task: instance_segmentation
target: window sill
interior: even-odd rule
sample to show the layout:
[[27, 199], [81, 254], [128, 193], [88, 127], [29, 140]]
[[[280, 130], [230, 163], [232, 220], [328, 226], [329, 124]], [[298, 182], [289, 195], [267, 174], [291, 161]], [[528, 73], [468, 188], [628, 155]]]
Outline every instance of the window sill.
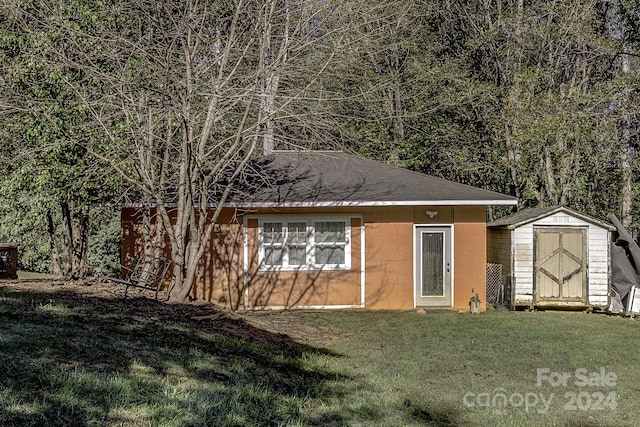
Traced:
[[263, 272], [288, 272], [305, 271], [309, 272], [332, 271], [351, 271], [350, 266], [318, 266], [308, 267], [310, 266], [292, 267], [291, 266], [283, 267], [276, 266], [270, 267], [263, 267], [258, 268], [258, 271]]

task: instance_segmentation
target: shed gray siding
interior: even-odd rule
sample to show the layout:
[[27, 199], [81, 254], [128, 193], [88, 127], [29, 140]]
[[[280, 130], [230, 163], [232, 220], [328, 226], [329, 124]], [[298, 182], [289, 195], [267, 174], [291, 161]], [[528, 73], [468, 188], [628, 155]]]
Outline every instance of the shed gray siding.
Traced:
[[533, 301], [534, 275], [534, 247], [533, 243], [534, 235], [534, 227], [531, 225], [526, 225], [512, 230], [512, 255], [513, 259], [512, 284], [514, 286], [513, 301], [516, 305], [521, 304], [531, 305]]
[[490, 229], [487, 232], [487, 241], [488, 243], [487, 258], [488, 263], [502, 264], [502, 275], [511, 275], [511, 232], [507, 229]]

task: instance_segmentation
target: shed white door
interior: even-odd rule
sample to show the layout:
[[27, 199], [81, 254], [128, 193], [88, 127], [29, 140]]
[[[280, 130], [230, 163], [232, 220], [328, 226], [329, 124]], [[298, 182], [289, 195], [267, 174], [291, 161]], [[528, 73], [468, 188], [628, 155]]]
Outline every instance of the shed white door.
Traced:
[[417, 227], [415, 235], [415, 284], [416, 306], [447, 307], [452, 306], [451, 254], [451, 227]]
[[586, 228], [541, 228], [534, 229], [535, 261], [535, 286], [537, 302], [586, 302], [587, 269]]

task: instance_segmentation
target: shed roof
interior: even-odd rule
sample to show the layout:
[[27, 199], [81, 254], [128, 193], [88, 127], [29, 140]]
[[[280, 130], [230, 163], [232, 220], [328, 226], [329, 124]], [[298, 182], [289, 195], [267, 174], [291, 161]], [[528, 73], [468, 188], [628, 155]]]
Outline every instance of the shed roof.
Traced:
[[518, 201], [514, 197], [392, 166], [384, 163], [337, 151], [276, 151], [271, 154], [254, 159], [248, 166], [242, 182], [227, 200], [227, 205], [245, 207], [296, 206], [350, 206], [427, 205], [515, 205]]
[[488, 227], [493, 227], [498, 228], [502, 227], [512, 229], [519, 227], [538, 220], [561, 212], [608, 230], [614, 231], [615, 227], [611, 224], [597, 219], [562, 206], [527, 208], [487, 224]]

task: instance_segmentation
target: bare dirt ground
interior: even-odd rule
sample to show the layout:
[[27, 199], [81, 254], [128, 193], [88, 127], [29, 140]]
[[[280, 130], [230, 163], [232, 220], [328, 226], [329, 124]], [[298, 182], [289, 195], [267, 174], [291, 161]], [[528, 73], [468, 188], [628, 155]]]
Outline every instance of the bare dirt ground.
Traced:
[[49, 299], [53, 302], [66, 303], [71, 306], [90, 305], [102, 312], [113, 310], [124, 312], [129, 316], [142, 317], [168, 323], [187, 323], [199, 328], [253, 341], [263, 341], [272, 344], [296, 343], [306, 345], [326, 345], [334, 335], [331, 331], [305, 321], [297, 312], [287, 311], [235, 312], [215, 307], [203, 301], [197, 300], [187, 304], [176, 304], [164, 302], [165, 296], [161, 293], [156, 302], [153, 292], [140, 289], [129, 288], [127, 300], [124, 296], [125, 286], [100, 280], [70, 281], [43, 279], [0, 280], [0, 295], [4, 291], [34, 294], [40, 298]]

